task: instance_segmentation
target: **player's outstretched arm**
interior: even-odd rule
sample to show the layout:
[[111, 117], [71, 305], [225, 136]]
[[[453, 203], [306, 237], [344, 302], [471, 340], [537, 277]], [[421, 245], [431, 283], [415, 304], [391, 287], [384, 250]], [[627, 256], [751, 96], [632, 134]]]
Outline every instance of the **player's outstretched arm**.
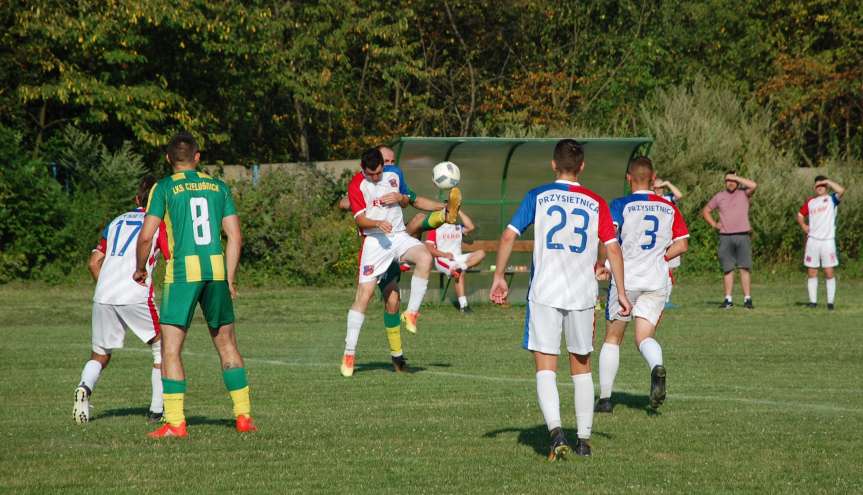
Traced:
[[666, 249], [665, 255], [666, 261], [677, 257], [683, 254], [688, 251], [688, 238], [683, 238], [675, 241]]
[[800, 213], [798, 212], [796, 216], [796, 219], [798, 224], [803, 232], [807, 234], [809, 233], [809, 227], [804, 216]]
[[88, 261], [88, 268], [94, 280], [98, 280], [99, 274], [101, 270], [102, 265], [105, 258], [105, 254], [98, 250], [94, 249]]
[[223, 218], [222, 223], [222, 227], [226, 235], [225, 257], [227, 273], [227, 281], [232, 298], [236, 298], [237, 294], [235, 283], [235, 278], [241, 252], [242, 242], [242, 237], [239, 218], [238, 215], [231, 215]]
[[416, 208], [420, 210], [427, 211], [437, 211], [445, 208], [445, 204], [422, 196], [416, 196], [412, 204]]
[[163, 219], [153, 215], [146, 215], [143, 226], [139, 233], [136, 248], [136, 270], [132, 278], [138, 283], [142, 285], [146, 285], [147, 274], [146, 263], [151, 251], [153, 239]]
[[471, 219], [461, 208], [459, 211], [459, 217], [462, 223], [463, 227], [463, 234], [469, 234], [475, 230], [476, 226]]
[[629, 316], [632, 306], [625, 293], [624, 266], [622, 251], [617, 241], [606, 244], [606, 249], [608, 260], [611, 265], [611, 270], [614, 278], [614, 282], [618, 295], [618, 299], [621, 307], [620, 316]]
[[493, 282], [490, 292], [490, 300], [496, 304], [504, 304], [507, 302], [508, 288], [505, 278], [506, 267], [509, 261], [515, 241], [518, 235], [508, 227], [502, 234], [499, 242], [496, 260], [496, 264]]

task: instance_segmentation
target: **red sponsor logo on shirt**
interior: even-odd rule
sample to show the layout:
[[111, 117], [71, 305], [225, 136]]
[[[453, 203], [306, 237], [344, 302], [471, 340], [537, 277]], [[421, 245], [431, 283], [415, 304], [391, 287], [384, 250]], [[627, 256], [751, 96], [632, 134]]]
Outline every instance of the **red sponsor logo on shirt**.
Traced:
[[398, 186], [398, 182], [395, 178], [391, 178], [389, 181], [389, 183], [393, 188], [397, 188]]
[[374, 266], [372, 265], [364, 265], [363, 268], [363, 275], [365, 276], [369, 276], [373, 274], [374, 270]]

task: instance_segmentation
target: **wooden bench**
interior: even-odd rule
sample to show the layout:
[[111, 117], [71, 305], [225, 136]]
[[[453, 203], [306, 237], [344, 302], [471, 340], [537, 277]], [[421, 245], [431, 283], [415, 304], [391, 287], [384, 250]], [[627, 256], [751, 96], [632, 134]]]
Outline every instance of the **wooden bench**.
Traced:
[[[492, 257], [492, 266], [494, 263], [494, 253], [498, 251], [499, 240], [474, 240], [472, 243], [462, 243], [462, 252], [467, 253], [482, 250]], [[505, 272], [507, 284], [511, 286], [513, 277], [517, 273], [525, 273], [529, 271], [529, 265], [509, 265]], [[516, 240], [511, 251], [524, 253], [533, 251], [534, 240]], [[439, 286], [441, 290], [440, 303], [444, 302], [450, 285], [453, 279], [441, 273], [439, 275]], [[475, 268], [467, 269], [467, 273], [492, 273], [496, 270], [487, 270]]]

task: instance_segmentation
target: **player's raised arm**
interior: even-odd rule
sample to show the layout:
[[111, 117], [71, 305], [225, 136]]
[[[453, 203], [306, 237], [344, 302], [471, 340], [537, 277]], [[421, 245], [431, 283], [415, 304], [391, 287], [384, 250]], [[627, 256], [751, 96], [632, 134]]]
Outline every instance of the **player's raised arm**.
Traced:
[[831, 179], [827, 179], [823, 181], [822, 180], [821, 184], [828, 186], [835, 192], [837, 197], [841, 198], [844, 194], [846, 190], [845, 188], [834, 181], [830, 180]]
[[476, 230], [476, 226], [471, 219], [463, 210], [459, 210], [459, 217], [462, 223], [463, 227], [463, 234], [469, 234], [475, 230]]
[[745, 178], [739, 176], [735, 174], [730, 174], [727, 179], [733, 180], [744, 186], [746, 189], [745, 191], [746, 195], [751, 197], [754, 193], [758, 186], [758, 185], [755, 181]]
[[136, 270], [133, 276], [134, 281], [145, 286], [147, 277], [146, 263], [150, 255], [153, 239], [163, 219], [159, 217], [148, 214], [145, 218], [144, 223], [137, 240], [136, 251]]
[[226, 238], [225, 256], [227, 281], [232, 298], [236, 298], [237, 294], [235, 283], [235, 278], [241, 252], [242, 242], [242, 236], [239, 219], [238, 215], [232, 215], [223, 218], [222, 223], [222, 228], [225, 232]]
[[663, 187], [667, 187], [674, 197], [674, 201], [680, 201], [683, 197], [683, 193], [672, 183], [670, 181], [664, 180], [661, 185]]
[[493, 283], [490, 292], [490, 300], [496, 304], [504, 304], [507, 302], [508, 290], [508, 286], [505, 279], [505, 273], [512, 251], [515, 241], [518, 235], [513, 229], [507, 227], [502, 234], [499, 242], [496, 260], [496, 266], [493, 279]]

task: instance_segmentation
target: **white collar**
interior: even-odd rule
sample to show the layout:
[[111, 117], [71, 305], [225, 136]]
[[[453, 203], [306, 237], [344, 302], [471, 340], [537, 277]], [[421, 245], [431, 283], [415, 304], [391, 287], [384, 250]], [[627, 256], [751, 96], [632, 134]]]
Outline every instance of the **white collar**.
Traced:
[[638, 191], [633, 191], [632, 195], [633, 194], [655, 194], [653, 191], [649, 190], [636, 190]]
[[555, 183], [559, 183], [577, 186], [581, 186], [580, 185], [578, 182], [561, 179], [557, 179], [555, 182]]

